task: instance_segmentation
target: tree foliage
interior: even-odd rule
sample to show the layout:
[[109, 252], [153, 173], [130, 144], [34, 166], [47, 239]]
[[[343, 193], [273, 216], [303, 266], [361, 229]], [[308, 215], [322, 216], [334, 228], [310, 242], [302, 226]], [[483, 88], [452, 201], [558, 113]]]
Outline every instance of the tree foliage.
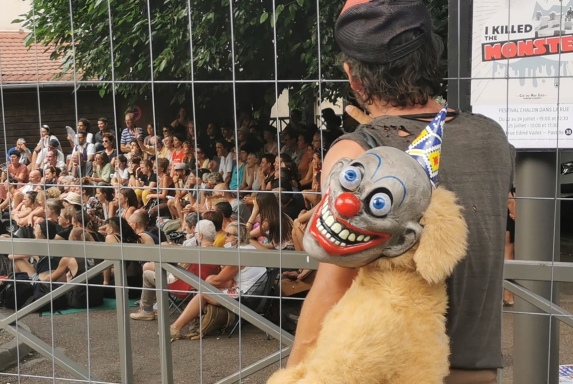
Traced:
[[[100, 94], [112, 91], [111, 81], [115, 80], [115, 92], [132, 101], [151, 92], [151, 79], [157, 82], [157, 90], [168, 89], [173, 101], [182, 104], [190, 94], [191, 84], [184, 82], [194, 80], [198, 84], [206, 84], [194, 99], [200, 106], [218, 99], [220, 95], [232, 92], [231, 81], [236, 81], [237, 100], [246, 102], [255, 109], [268, 108], [274, 104], [276, 96], [288, 87], [294, 100], [303, 98], [310, 99], [317, 96], [317, 80], [342, 79], [342, 73], [336, 63], [338, 48], [334, 39], [334, 23], [344, 1], [320, 1], [317, 13], [317, 0], [231, 0], [231, 6], [228, 0], [129, 0], [71, 0], [72, 10], [69, 0], [32, 0], [32, 10], [23, 16], [24, 27], [32, 31], [25, 40], [28, 45], [37, 41], [51, 50], [51, 58], [62, 62], [62, 74], [76, 70], [78, 80], [99, 80]], [[447, 28], [447, 0], [425, 0], [430, 4], [438, 30], [443, 37]], [[345, 82], [327, 82], [321, 84], [321, 97], [333, 100], [346, 94]]]

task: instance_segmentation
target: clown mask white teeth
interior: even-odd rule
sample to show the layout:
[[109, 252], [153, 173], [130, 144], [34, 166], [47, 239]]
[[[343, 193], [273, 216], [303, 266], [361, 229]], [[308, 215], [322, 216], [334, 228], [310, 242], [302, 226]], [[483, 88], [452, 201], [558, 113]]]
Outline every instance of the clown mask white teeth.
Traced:
[[316, 227], [321, 234], [330, 242], [338, 246], [342, 246], [353, 245], [357, 243], [364, 243], [370, 241], [372, 237], [357, 233], [356, 233], [339, 222], [335, 218], [331, 212], [327, 203], [322, 206], [320, 218], [317, 222]]

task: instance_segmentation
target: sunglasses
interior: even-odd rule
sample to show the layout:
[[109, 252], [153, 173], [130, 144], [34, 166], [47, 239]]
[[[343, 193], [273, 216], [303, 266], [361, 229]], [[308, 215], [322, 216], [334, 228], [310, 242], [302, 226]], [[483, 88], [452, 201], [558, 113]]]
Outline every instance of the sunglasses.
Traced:
[[235, 236], [236, 238], [237, 234], [233, 233], [225, 232], [225, 236], [229, 237], [231, 236]]
[[103, 140], [103, 142], [108, 142], [109, 143], [111, 141], [107, 140]]

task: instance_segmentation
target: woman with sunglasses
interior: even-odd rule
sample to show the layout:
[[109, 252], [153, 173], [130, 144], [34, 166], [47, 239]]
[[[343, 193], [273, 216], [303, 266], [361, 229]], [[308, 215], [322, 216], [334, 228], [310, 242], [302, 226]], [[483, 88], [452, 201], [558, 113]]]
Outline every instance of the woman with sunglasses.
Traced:
[[210, 160], [209, 159], [206, 155], [201, 144], [197, 144], [195, 154], [197, 167], [200, 169], [208, 169]]
[[113, 134], [109, 133], [105, 133], [103, 136], [102, 142], [104, 149], [103, 153], [104, 152], [107, 156], [111, 164], [113, 169], [115, 169], [116, 163], [116, 159], [118, 155], [117, 151], [115, 147], [115, 137]]

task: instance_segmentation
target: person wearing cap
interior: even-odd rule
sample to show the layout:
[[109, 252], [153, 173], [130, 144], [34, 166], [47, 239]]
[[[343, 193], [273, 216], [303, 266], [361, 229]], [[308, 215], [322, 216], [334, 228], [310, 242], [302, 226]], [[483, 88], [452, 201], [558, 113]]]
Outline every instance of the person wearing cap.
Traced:
[[69, 192], [62, 200], [63, 204], [65, 208], [69, 207], [73, 207], [76, 210], [81, 210], [82, 208], [82, 204], [81, 197], [78, 193], [74, 192]]
[[19, 158], [19, 163], [24, 164], [26, 167], [32, 160], [33, 156], [31, 151], [27, 148], [26, 144], [26, 140], [23, 138], [19, 138], [16, 143], [15, 147], [9, 149], [6, 154], [6, 162], [8, 163], [10, 160], [10, 155], [15, 152]]
[[[438, 183], [457, 195], [469, 228], [469, 246], [466, 257], [456, 268], [448, 281], [449, 309], [447, 315], [447, 332], [451, 344], [450, 373], [445, 384], [497, 383], [497, 369], [502, 368], [501, 339], [502, 288], [507, 191], [511, 184], [512, 172], [510, 145], [501, 127], [490, 119], [468, 113], [449, 110], [445, 124]], [[443, 43], [432, 31], [431, 15], [421, 1], [405, 0], [349, 0], [343, 8], [335, 26], [335, 37], [342, 51], [341, 60], [351, 88], [359, 104], [369, 112], [369, 116], [362, 115], [357, 108], [347, 108], [348, 113], [363, 124], [353, 133], [345, 134], [334, 142], [323, 162], [323, 175], [328, 175], [333, 165], [342, 157], [356, 158], [370, 148], [383, 145], [404, 150], [442, 108], [433, 98], [438, 95], [445, 71], [445, 64], [442, 59]], [[356, 270], [342, 268], [329, 264], [321, 264], [312, 288], [303, 305], [291, 354], [287, 366], [296, 366], [314, 344], [325, 315], [347, 291], [356, 275]], [[467, 164], [477, 165], [468, 173]]]

